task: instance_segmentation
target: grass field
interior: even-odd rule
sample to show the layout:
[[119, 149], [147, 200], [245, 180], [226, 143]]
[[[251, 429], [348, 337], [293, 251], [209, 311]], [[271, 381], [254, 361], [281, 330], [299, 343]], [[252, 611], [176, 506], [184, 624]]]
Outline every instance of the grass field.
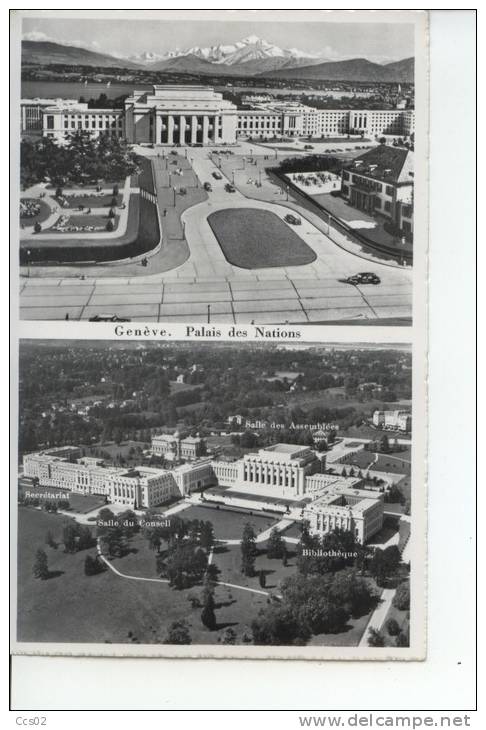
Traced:
[[[193, 609], [188, 599], [190, 595], [200, 597], [201, 585], [179, 591], [163, 583], [148, 583], [121, 578], [109, 570], [95, 576], [84, 576], [84, 561], [87, 554], [94, 555], [94, 549], [73, 555], [45, 546], [45, 534], [50, 529], [56, 541], [60, 539], [63, 525], [70, 519], [64, 516], [49, 514], [28, 508], [19, 508], [18, 639], [22, 641], [56, 642], [139, 643], [162, 643], [172, 621], [186, 619], [193, 643], [216, 644], [226, 628], [231, 626], [237, 634], [237, 643], [241, 643], [243, 635], [260, 609], [267, 605], [267, 596], [219, 585], [215, 592], [217, 629], [211, 632], [202, 625], [198, 608]], [[112, 562], [122, 573], [144, 577], [156, 577], [155, 555], [138, 535], [131, 543], [132, 552]], [[240, 568], [241, 554], [239, 546], [221, 546], [215, 549], [214, 560], [221, 572], [220, 581], [261, 590], [257, 577], [248, 578], [242, 575]], [[267, 591], [278, 592], [281, 580], [295, 572], [295, 555], [290, 547], [287, 567], [283, 567], [281, 560], [268, 560], [264, 545], [259, 545], [259, 554], [256, 560], [256, 571], [265, 571]], [[369, 615], [350, 621], [345, 632], [334, 635], [319, 635], [310, 640], [312, 645], [357, 645]], [[46, 550], [52, 577], [44, 581], [33, 578], [32, 571], [36, 550], [40, 547]]]
[[[81, 204], [86, 208], [90, 208], [111, 207], [111, 202], [114, 196], [110, 193], [105, 195], [88, 195], [84, 196], [69, 195], [65, 196], [70, 208], [77, 209]], [[116, 206], [120, 205], [122, 200], [122, 195], [118, 194], [116, 197]]]
[[298, 235], [276, 215], [267, 211], [255, 209], [236, 209], [217, 210], [208, 217], [208, 222], [216, 237], [226, 258], [231, 264], [247, 269], [302, 265], [311, 263], [316, 259], [316, 255]]

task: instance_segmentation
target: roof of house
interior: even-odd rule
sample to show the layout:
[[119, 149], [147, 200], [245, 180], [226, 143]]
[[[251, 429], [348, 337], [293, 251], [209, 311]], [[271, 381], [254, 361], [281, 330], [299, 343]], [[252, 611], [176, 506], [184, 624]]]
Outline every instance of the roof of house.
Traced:
[[404, 148], [385, 145], [380, 145], [356, 157], [349, 165], [343, 168], [348, 171], [360, 173], [368, 177], [392, 183], [413, 183], [413, 152]]

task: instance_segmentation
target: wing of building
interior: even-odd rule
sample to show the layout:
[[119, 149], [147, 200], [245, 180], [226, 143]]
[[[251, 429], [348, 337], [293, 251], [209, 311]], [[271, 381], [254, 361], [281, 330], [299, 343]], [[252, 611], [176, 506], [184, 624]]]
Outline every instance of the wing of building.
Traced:
[[73, 100], [23, 99], [21, 103], [21, 131], [37, 131], [62, 143], [71, 134], [79, 130], [95, 136], [106, 133], [121, 137], [134, 144], [190, 145], [235, 144], [238, 138], [268, 138], [280, 136], [295, 137], [334, 137], [338, 135], [357, 135], [373, 137], [386, 134], [408, 137], [414, 132], [414, 110], [401, 108], [382, 110], [319, 109], [293, 101], [279, 101], [262, 97], [246, 98], [245, 108], [240, 108], [210, 87], [191, 85], [154, 85], [152, 91], [135, 91], [125, 99], [124, 109], [97, 109]]

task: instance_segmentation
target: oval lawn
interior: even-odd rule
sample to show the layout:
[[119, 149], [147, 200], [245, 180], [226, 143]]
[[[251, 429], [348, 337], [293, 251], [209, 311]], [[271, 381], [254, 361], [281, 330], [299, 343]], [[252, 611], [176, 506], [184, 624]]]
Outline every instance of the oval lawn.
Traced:
[[262, 209], [246, 208], [232, 208], [217, 211], [209, 215], [207, 220], [228, 262], [239, 267], [249, 269], [296, 266], [312, 263], [316, 258], [316, 254], [289, 225], [273, 213]]

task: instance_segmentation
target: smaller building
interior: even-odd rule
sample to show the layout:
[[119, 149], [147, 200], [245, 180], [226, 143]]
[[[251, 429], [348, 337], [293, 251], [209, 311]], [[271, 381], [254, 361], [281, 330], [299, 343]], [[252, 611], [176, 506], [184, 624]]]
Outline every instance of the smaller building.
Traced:
[[198, 459], [206, 454], [206, 444], [203, 438], [198, 435], [194, 437], [184, 435], [177, 431], [173, 434], [161, 434], [157, 435], [152, 438], [152, 454], [156, 456], [161, 456], [166, 459], [171, 461], [186, 460], [190, 461]]
[[105, 134], [121, 138], [125, 138], [124, 121], [124, 112], [120, 109], [97, 109], [89, 108], [87, 103], [65, 104], [57, 101], [55, 104], [42, 109], [42, 135], [54, 140], [60, 144], [64, 144], [69, 136], [80, 132], [95, 137]]
[[404, 234], [411, 235], [413, 231], [413, 152], [405, 148], [381, 145], [355, 158], [349, 165], [343, 167], [342, 176], [341, 194], [352, 206], [372, 215], [379, 215], [387, 219]]
[[377, 410], [373, 414], [372, 421], [374, 426], [388, 430], [396, 430], [404, 432], [411, 432], [412, 418], [410, 413], [402, 410], [382, 411]]
[[356, 540], [362, 544], [366, 543], [372, 536], [382, 528], [383, 523], [384, 499], [383, 494], [355, 488], [348, 484], [343, 484], [337, 481], [324, 492], [303, 509], [303, 517], [309, 524], [310, 533], [321, 537], [337, 529], [352, 532]]

